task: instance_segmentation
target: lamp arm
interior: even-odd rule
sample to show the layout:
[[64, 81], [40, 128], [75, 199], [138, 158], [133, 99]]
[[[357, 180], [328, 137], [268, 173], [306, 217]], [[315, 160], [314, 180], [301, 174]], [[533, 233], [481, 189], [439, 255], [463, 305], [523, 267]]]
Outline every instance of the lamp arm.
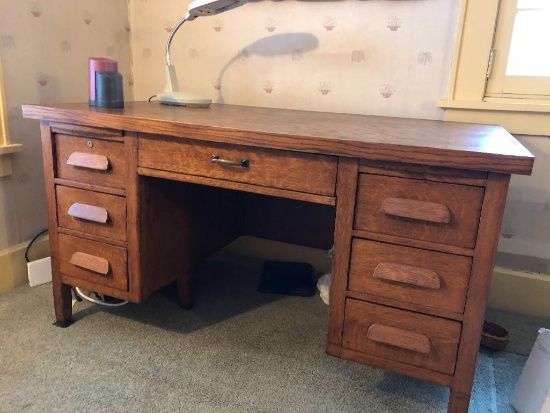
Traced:
[[166, 58], [167, 66], [171, 66], [170, 52], [170, 48], [172, 40], [174, 36], [178, 30], [189, 18], [189, 14], [188, 14], [180, 20], [172, 30], [169, 36], [166, 46]]

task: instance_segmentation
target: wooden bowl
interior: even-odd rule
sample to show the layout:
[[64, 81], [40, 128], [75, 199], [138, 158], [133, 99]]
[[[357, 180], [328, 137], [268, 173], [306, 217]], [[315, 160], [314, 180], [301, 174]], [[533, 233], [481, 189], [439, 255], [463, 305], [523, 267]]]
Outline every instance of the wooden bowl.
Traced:
[[489, 349], [496, 351], [500, 351], [504, 349], [508, 343], [510, 339], [510, 332], [503, 327], [497, 324], [488, 321], [484, 321], [483, 326], [481, 340], [481, 345]]

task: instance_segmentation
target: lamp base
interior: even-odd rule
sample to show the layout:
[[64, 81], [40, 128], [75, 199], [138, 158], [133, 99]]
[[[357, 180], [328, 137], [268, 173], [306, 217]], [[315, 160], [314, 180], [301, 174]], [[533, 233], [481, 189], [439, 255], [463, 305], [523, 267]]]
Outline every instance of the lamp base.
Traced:
[[157, 94], [157, 99], [160, 103], [168, 105], [173, 105], [191, 107], [201, 107], [205, 108], [209, 107], [212, 102], [212, 99], [193, 93], [187, 92], [165, 92]]

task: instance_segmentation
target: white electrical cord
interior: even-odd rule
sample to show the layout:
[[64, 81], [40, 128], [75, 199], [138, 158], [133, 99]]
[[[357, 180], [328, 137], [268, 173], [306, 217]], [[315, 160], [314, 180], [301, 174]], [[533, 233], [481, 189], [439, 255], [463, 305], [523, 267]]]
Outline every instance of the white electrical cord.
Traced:
[[79, 297], [80, 297], [92, 303], [104, 306], [111, 307], [115, 307], [122, 306], [128, 303], [128, 301], [123, 301], [119, 303], [108, 303], [104, 301], [98, 300], [91, 297], [84, 293], [79, 287], [75, 287], [75, 290]]

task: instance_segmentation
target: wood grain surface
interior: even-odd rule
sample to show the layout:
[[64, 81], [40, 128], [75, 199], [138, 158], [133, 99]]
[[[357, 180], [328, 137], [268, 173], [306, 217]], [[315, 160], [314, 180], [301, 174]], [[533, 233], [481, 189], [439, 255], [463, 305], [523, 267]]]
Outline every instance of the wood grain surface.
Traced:
[[214, 104], [209, 109], [173, 107], [162, 105], [157, 102], [126, 102], [124, 109], [113, 109], [90, 107], [87, 103], [44, 105], [23, 105], [23, 117], [130, 131], [176, 136], [201, 140], [332, 155], [350, 156], [368, 159], [412, 163], [453, 168], [523, 174], [531, 174], [535, 157], [502, 127], [451, 122], [303, 111], [280, 109]]
[[[452, 184], [431, 182], [421, 180], [365, 174], [360, 174], [359, 180], [354, 228], [378, 233], [399, 236], [467, 248], [475, 247], [482, 201], [484, 192], [483, 188]], [[395, 214], [405, 215], [405, 217], [386, 214], [383, 207], [387, 200], [396, 198], [403, 200], [421, 201], [417, 203], [408, 203], [417, 210], [407, 210], [406, 208], [392, 209]], [[434, 210], [433, 203], [439, 208], [443, 206], [450, 212], [450, 218], [448, 223], [428, 222], [429, 217], [428, 213]]]
[[[96, 192], [62, 186], [57, 185], [56, 188], [59, 226], [77, 231], [93, 234], [103, 237], [126, 241], [127, 237], [126, 232], [127, 225], [126, 220], [126, 199], [123, 197]], [[102, 211], [96, 215], [96, 211]]]
[[[459, 337], [461, 326], [459, 322], [444, 319], [377, 305], [352, 299], [346, 299], [346, 306], [342, 347], [381, 358], [408, 364], [447, 374], [454, 374]], [[387, 328], [375, 334], [376, 341], [369, 337], [369, 329], [374, 325], [382, 325], [393, 328], [391, 337]], [[404, 344], [405, 336], [418, 340], [413, 349], [407, 349]], [[429, 347], [425, 343], [420, 343], [422, 335], [429, 341]], [[395, 331], [400, 331], [399, 336]], [[425, 350], [429, 350], [426, 354]]]
[[123, 143], [99, 138], [88, 138], [57, 134], [55, 138], [55, 143], [57, 163], [56, 168], [56, 177], [77, 182], [115, 187], [125, 187], [126, 181], [126, 163]]
[[[398, 301], [447, 310], [459, 314], [464, 311], [464, 307], [472, 262], [472, 258], [414, 248], [359, 239], [353, 239], [349, 278], [349, 290], [389, 298]], [[439, 288], [434, 288], [436, 281], [429, 282], [422, 278], [428, 270], [438, 275], [437, 284]], [[384, 264], [391, 265], [392, 271], [381, 276], [379, 267]]]

